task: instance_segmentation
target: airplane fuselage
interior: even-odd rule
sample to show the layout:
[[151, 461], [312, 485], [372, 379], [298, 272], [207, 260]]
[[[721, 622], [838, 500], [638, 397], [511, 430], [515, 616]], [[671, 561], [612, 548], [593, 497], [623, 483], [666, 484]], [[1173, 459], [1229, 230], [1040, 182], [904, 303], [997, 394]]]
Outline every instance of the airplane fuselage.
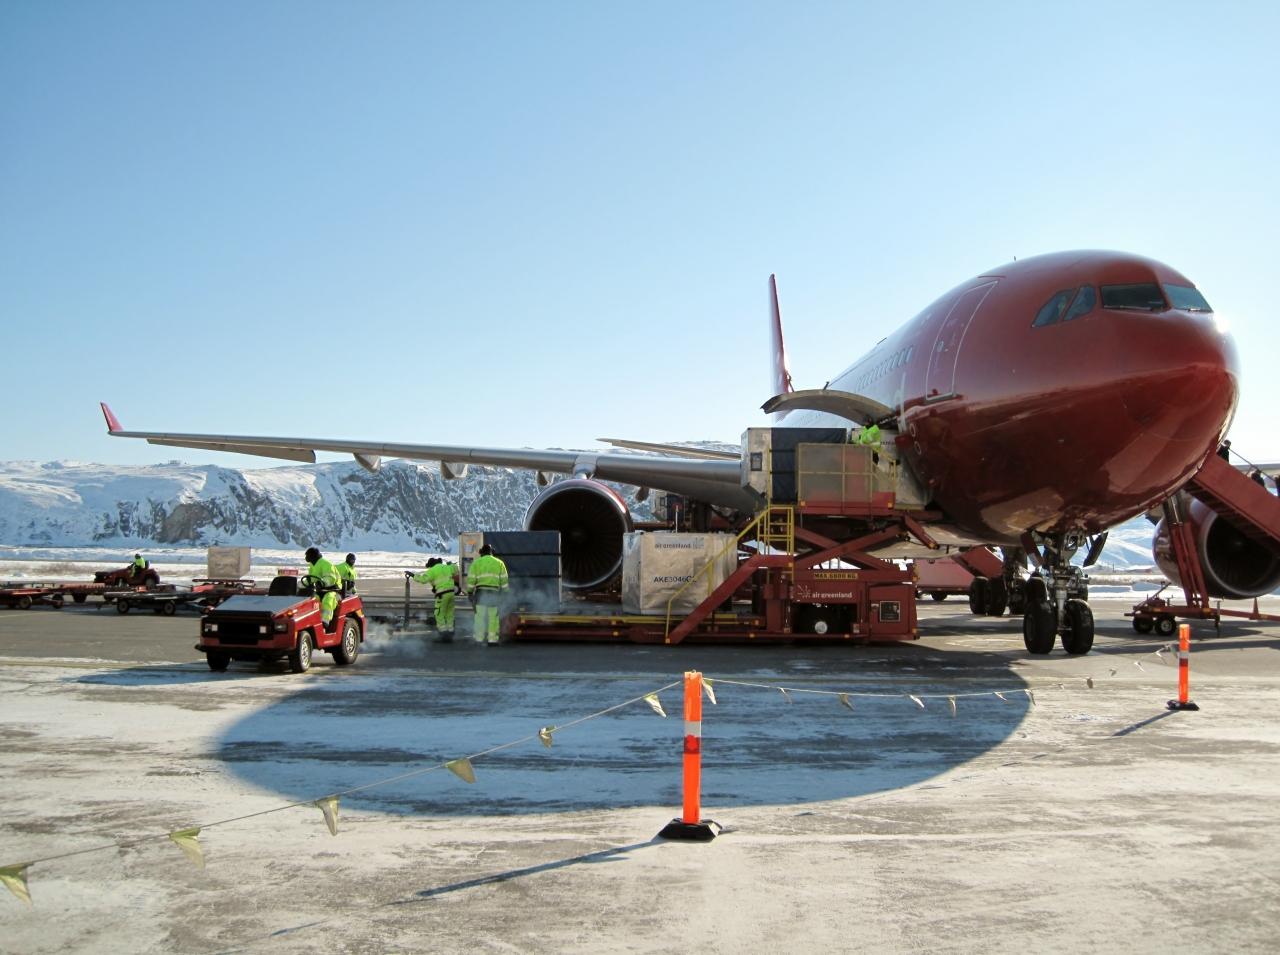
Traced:
[[[1217, 447], [1236, 408], [1238, 371], [1235, 350], [1187, 279], [1163, 264], [1137, 256], [1108, 252], [1067, 252], [1018, 261], [971, 279], [946, 293], [830, 382], [829, 389], [867, 396], [895, 409], [900, 453], [951, 523], [964, 533], [989, 543], [1016, 544], [1027, 531], [1094, 533], [1140, 514], [1186, 482]], [[785, 425], [805, 426], [842, 421], [819, 411], [795, 411], [783, 418]]]

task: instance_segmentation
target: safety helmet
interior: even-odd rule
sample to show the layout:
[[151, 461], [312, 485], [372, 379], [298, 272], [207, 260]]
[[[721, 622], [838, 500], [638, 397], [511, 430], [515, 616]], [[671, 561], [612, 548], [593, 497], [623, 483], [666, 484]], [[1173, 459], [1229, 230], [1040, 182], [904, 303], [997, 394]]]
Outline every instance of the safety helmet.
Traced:
[[313, 563], [321, 558], [321, 552], [315, 547], [309, 547], [306, 551], [304, 557], [308, 562]]

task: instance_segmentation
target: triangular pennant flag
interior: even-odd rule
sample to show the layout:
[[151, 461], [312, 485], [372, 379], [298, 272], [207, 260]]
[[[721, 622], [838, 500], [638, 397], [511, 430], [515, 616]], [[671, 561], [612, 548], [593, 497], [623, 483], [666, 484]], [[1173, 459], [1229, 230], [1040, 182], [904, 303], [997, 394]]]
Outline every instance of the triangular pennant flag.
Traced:
[[473, 767], [469, 758], [464, 757], [446, 763], [446, 768], [469, 784], [475, 784], [475, 776]]
[[1033, 707], [1035, 704], [1035, 698], [1032, 689], [1026, 688], [1024, 692]]
[[918, 696], [909, 694], [909, 698], [918, 705], [921, 709], [925, 709], [925, 704], [923, 700]]
[[1007, 698], [1001, 692], [997, 691], [993, 691], [996, 697], [1003, 702], [1008, 702]]
[[704, 678], [702, 682], [703, 689], [708, 699], [713, 705], [717, 705], [717, 700], [711, 685], [711, 681], [705, 678]]
[[1087, 688], [1092, 690], [1094, 687], [1094, 680], [1090, 677], [1086, 677], [1086, 684]]
[[316, 801], [314, 805], [322, 811], [326, 824], [331, 834], [336, 836], [337, 830], [339, 800], [339, 796], [329, 796]]
[[540, 728], [537, 735], [546, 748], [551, 748], [553, 743], [552, 734], [557, 727], [553, 725]]
[[1145, 672], [1145, 669], [1142, 665], [1140, 661], [1134, 659], [1133, 664], [1140, 670]]
[[955, 717], [957, 714], [957, 705], [955, 696], [949, 696], [948, 699], [951, 717]]
[[1109, 675], [1113, 677], [1117, 674], [1118, 670], [1113, 667], [1109, 667]]
[[787, 690], [782, 687], [778, 687], [786, 702], [791, 703], [793, 702]]
[[26, 871], [31, 863], [24, 863], [4, 867], [0, 867], [0, 881], [20, 900], [29, 906], [32, 905], [28, 887]]
[[652, 693], [647, 695], [643, 698], [657, 714], [665, 718], [667, 715], [661, 704], [661, 702], [657, 695]]
[[170, 832], [167, 836], [179, 847], [187, 858], [200, 869], [205, 869], [205, 862], [202, 849], [198, 841], [199, 827]]
[[1154, 652], [1154, 653], [1160, 661], [1166, 665], [1168, 665], [1168, 661], [1162, 655], [1171, 648], [1168, 645], [1158, 648]]
[[840, 693], [838, 696], [840, 704], [851, 710], [854, 709], [852, 702], [850, 701], [849, 694], [845, 693]]

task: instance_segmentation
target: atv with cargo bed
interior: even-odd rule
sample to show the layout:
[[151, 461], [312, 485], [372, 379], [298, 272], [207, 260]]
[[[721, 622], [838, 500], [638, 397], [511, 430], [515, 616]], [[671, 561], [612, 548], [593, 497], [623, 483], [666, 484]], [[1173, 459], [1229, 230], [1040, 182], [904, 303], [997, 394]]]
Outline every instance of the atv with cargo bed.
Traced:
[[359, 596], [344, 594], [328, 626], [322, 624], [321, 598], [324, 590], [310, 577], [279, 576], [274, 579], [266, 595], [234, 595], [202, 614], [200, 640], [195, 649], [205, 653], [210, 670], [224, 672], [232, 661], [274, 661], [287, 658], [293, 672], [300, 673], [310, 668], [314, 651], [320, 650], [330, 653], [337, 665], [349, 665], [355, 662], [365, 635], [365, 622], [362, 602]]

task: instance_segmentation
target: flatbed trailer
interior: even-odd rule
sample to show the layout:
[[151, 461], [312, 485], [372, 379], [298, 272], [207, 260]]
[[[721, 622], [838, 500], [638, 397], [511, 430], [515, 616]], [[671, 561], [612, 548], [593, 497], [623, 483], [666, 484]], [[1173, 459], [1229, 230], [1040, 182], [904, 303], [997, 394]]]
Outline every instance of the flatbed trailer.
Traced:
[[0, 605], [13, 609], [27, 610], [36, 605], [46, 605], [58, 609], [63, 605], [64, 597], [56, 584], [40, 583], [14, 583], [10, 582], [0, 585]]
[[136, 589], [108, 592], [104, 596], [104, 600], [114, 603], [118, 613], [126, 614], [135, 609], [148, 609], [157, 614], [172, 615], [180, 608], [189, 606], [201, 611], [214, 607], [232, 596], [250, 594], [265, 594], [266, 590], [257, 588], [253, 580], [195, 579], [190, 589], [180, 589], [173, 585], [140, 590]]

